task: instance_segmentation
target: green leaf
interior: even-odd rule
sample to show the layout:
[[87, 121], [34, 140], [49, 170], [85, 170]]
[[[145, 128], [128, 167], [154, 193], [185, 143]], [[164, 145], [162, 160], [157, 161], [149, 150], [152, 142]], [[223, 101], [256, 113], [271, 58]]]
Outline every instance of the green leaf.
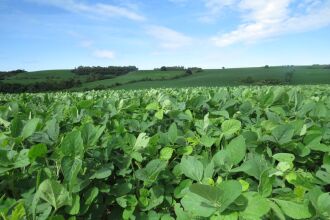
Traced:
[[47, 179], [40, 184], [38, 189], [37, 194], [40, 198], [44, 200], [49, 204], [51, 205], [57, 210], [62, 207], [66, 205], [70, 206], [72, 202], [68, 191], [61, 184], [54, 180]]
[[192, 184], [192, 180], [188, 179], [181, 181], [178, 186], [174, 189], [174, 197], [177, 198], [182, 198], [189, 190], [189, 188]]
[[84, 125], [82, 129], [81, 130], [81, 136], [85, 145], [88, 147], [93, 147], [97, 142], [100, 137], [104, 131], [105, 130], [105, 126], [100, 126], [102, 127], [96, 126], [96, 128], [93, 124], [89, 123], [85, 125]]
[[317, 204], [318, 210], [321, 214], [325, 216], [330, 217], [330, 194], [328, 193], [324, 193], [320, 195], [317, 200]]
[[155, 117], [160, 120], [164, 119], [163, 118], [164, 112], [161, 108], [161, 110], [159, 110], [155, 113]]
[[105, 179], [109, 177], [111, 175], [114, 168], [113, 164], [112, 163], [108, 164], [102, 165], [102, 167], [96, 171], [95, 172], [90, 178], [91, 179]]
[[48, 135], [52, 140], [56, 141], [59, 135], [60, 130], [59, 125], [56, 119], [52, 119], [48, 121], [47, 121], [44, 129]]
[[44, 144], [36, 144], [38, 145], [33, 145], [29, 151], [28, 156], [31, 163], [35, 161], [37, 158], [41, 158], [46, 156], [47, 152], [47, 146]]
[[286, 162], [290, 163], [294, 161], [295, 160], [295, 156], [293, 154], [287, 153], [276, 153], [278, 154], [274, 154], [273, 157], [276, 160], [280, 162]]
[[164, 147], [166, 148], [162, 148], [160, 152], [160, 159], [163, 160], [169, 160], [171, 158], [174, 151], [173, 149], [169, 147]]
[[201, 182], [201, 181], [203, 177], [203, 172], [204, 168], [202, 163], [194, 157], [192, 156], [186, 156], [182, 157], [180, 165], [182, 171], [185, 176], [196, 181]]
[[99, 193], [99, 189], [97, 187], [93, 187], [89, 189], [88, 190], [84, 195], [84, 204], [89, 206], [90, 205], [92, 204], [98, 195]]
[[241, 129], [241, 122], [235, 119], [229, 119], [231, 120], [227, 120], [222, 123], [221, 127], [222, 131], [225, 136], [229, 136], [232, 135]]
[[[26, 215], [26, 212], [24, 206], [24, 202], [22, 201], [18, 203], [13, 210], [9, 219], [12, 220], [20, 220], [25, 219]], [[1, 212], [1, 208], [0, 210], [0, 214], [2, 214]]]
[[294, 134], [294, 128], [292, 126], [288, 125], [280, 125], [276, 127], [272, 132], [273, 137], [275, 138], [277, 142], [281, 145], [288, 143], [291, 141]]
[[259, 183], [258, 187], [258, 191], [261, 196], [267, 198], [265, 197], [269, 197], [272, 193], [273, 184], [275, 180], [275, 176], [269, 176], [269, 172], [270, 171], [266, 170], [261, 174]]
[[22, 130], [21, 135], [23, 139], [23, 140], [31, 136], [35, 131], [40, 121], [40, 119], [36, 118], [29, 120], [24, 126]]
[[74, 194], [76, 195], [73, 195], [72, 201], [72, 205], [67, 207], [66, 208], [66, 212], [71, 215], [78, 215], [80, 210], [80, 196], [78, 194]]
[[78, 158], [73, 158], [66, 156], [67, 157], [63, 157], [61, 163], [61, 167], [62, 169], [65, 182], [68, 183], [69, 189], [70, 191], [76, 182], [78, 174], [81, 169], [82, 165], [82, 160]]
[[200, 184], [194, 184], [190, 186], [190, 191], [205, 199], [211, 204], [213, 204], [220, 213], [227, 209], [228, 206], [232, 203], [240, 196], [242, 191], [242, 187], [240, 183], [238, 181], [230, 180], [229, 181], [225, 181], [221, 183], [218, 187]]
[[209, 148], [215, 143], [216, 139], [208, 136], [202, 136], [202, 138], [200, 140], [201, 144], [208, 148]]
[[283, 212], [280, 208], [276, 203], [269, 200], [268, 201], [270, 206], [275, 216], [278, 216], [276, 217], [280, 220], [286, 220], [286, 219]]
[[177, 139], [178, 132], [177, 127], [175, 123], [172, 123], [167, 133], [169, 141], [172, 143], [175, 143]]
[[146, 110], [158, 110], [159, 108], [159, 104], [157, 102], [153, 102], [151, 103], [146, 106]]
[[176, 203], [175, 202], [174, 209], [175, 213], [177, 218], [175, 219], [182, 220], [191, 220], [191, 217], [185, 212], [184, 211], [181, 207], [180, 204]]
[[298, 203], [290, 201], [282, 200], [278, 199], [274, 199], [274, 200], [280, 207], [284, 213], [286, 215], [291, 218], [296, 219], [307, 219], [311, 217], [312, 217], [312, 213], [310, 211], [307, 203]]
[[248, 202], [247, 207], [243, 210], [245, 211], [240, 212], [240, 216], [247, 220], [252, 220], [259, 219], [265, 215], [270, 211], [270, 206], [267, 200], [257, 193], [255, 192], [247, 192], [243, 194], [246, 199], [247, 197]]
[[229, 172], [243, 172], [249, 175], [250, 176], [252, 176], [259, 180], [261, 175], [269, 166], [267, 162], [264, 157], [258, 154], [254, 154], [253, 158], [250, 159], [246, 161], [239, 167], [233, 169]]
[[74, 131], [72, 132], [67, 134], [64, 138], [60, 146], [60, 148], [62, 152], [65, 156], [82, 156], [84, 152], [83, 138], [82, 140], [80, 131]]
[[184, 208], [184, 210], [190, 214], [190, 215], [198, 217], [210, 217], [213, 213], [217, 211], [217, 207], [213, 204], [212, 204], [206, 199], [196, 194], [189, 191], [181, 200], [181, 203]]
[[142, 149], [147, 147], [150, 139], [146, 134], [147, 133], [140, 133], [136, 140], [134, 145], [133, 150], [138, 151]]
[[236, 165], [241, 162], [244, 158], [246, 153], [246, 147], [245, 140], [243, 136], [238, 136], [238, 137], [234, 139], [227, 145], [225, 149], [228, 153], [227, 156], [229, 156], [232, 163], [232, 165]]
[[159, 174], [162, 171], [166, 168], [167, 164], [167, 162], [159, 159], [155, 159], [155, 160], [150, 161], [146, 166], [145, 168], [137, 170], [135, 173], [137, 179], [144, 181], [146, 184], [150, 184], [156, 181]]

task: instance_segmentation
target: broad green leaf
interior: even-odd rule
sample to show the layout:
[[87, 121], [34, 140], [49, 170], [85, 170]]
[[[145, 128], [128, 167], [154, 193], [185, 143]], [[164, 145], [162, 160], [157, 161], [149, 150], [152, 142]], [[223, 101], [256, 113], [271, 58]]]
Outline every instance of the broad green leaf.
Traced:
[[147, 135], [146, 133], [140, 133], [136, 140], [134, 145], [133, 150], [138, 151], [142, 149], [147, 147], [150, 139]]
[[47, 121], [44, 129], [50, 138], [51, 139], [55, 141], [56, 141], [58, 137], [60, 132], [59, 129], [60, 131], [59, 125], [56, 119], [52, 119], [48, 121]]
[[232, 165], [236, 165], [241, 162], [244, 158], [246, 153], [246, 147], [245, 140], [243, 136], [238, 136], [238, 137], [234, 139], [227, 145], [225, 149], [228, 153], [227, 156], [229, 156], [232, 163]]
[[201, 181], [203, 177], [203, 172], [204, 168], [202, 163], [199, 160], [192, 156], [186, 156], [182, 157], [180, 165], [182, 171], [185, 176], [196, 181], [201, 182]]
[[41, 199], [45, 200], [48, 203], [53, 206], [55, 210], [57, 210], [63, 206], [68, 205], [70, 206], [72, 202], [69, 193], [64, 187], [64, 186], [54, 180], [46, 179], [48, 180], [43, 181], [39, 186], [37, 193]]
[[157, 102], [153, 102], [151, 103], [146, 106], [146, 110], [158, 110], [159, 108], [159, 104]]
[[317, 200], [317, 204], [318, 210], [321, 214], [325, 216], [330, 217], [330, 194], [328, 193], [324, 193], [320, 195]]
[[174, 197], [177, 198], [182, 198], [189, 190], [189, 188], [192, 184], [192, 180], [188, 179], [181, 181], [178, 186], [174, 189]]
[[275, 176], [271, 176], [270, 178], [269, 172], [270, 171], [266, 170], [261, 174], [258, 187], [258, 191], [261, 196], [267, 198], [265, 197], [269, 197], [272, 193], [273, 188], [273, 184], [275, 180]]
[[84, 149], [83, 140], [82, 140], [80, 131], [74, 131], [72, 132], [67, 134], [64, 138], [60, 146], [60, 148], [62, 152], [65, 156], [82, 156], [84, 153]]
[[96, 170], [94, 174], [89, 178], [91, 179], [105, 179], [109, 177], [111, 175], [114, 168], [113, 164], [111, 162], [110, 164], [106, 164], [101, 167], [100, 169]]
[[189, 220], [192, 218], [181, 208], [180, 204], [176, 203], [175, 202], [174, 209], [176, 215], [176, 219], [181, 220]]
[[169, 160], [172, 156], [174, 151], [173, 149], [169, 147], [164, 147], [166, 148], [162, 148], [160, 152], [160, 159], [165, 160]]
[[275, 138], [277, 142], [281, 145], [288, 143], [291, 141], [294, 134], [294, 128], [292, 126], [288, 125], [280, 125], [276, 127], [272, 132], [273, 137]]
[[[26, 215], [26, 211], [24, 207], [24, 201], [22, 201], [18, 203], [13, 210], [9, 219], [12, 220], [18, 220], [25, 219]], [[0, 210], [0, 215], [4, 213], [1, 212], [1, 207]]]
[[73, 185], [77, 182], [76, 181], [79, 171], [80, 172], [82, 165], [82, 160], [78, 158], [74, 158], [66, 156], [62, 158], [61, 164], [61, 168], [63, 172], [64, 180], [68, 185], [69, 186], [69, 190], [71, 190]]
[[227, 120], [222, 123], [221, 127], [222, 131], [225, 136], [229, 136], [232, 135], [241, 129], [241, 122], [235, 119], [229, 119], [231, 120]]
[[282, 200], [278, 199], [274, 199], [274, 200], [280, 207], [286, 216], [287, 216], [293, 219], [307, 219], [313, 216], [310, 210], [309, 209], [308, 204], [304, 203], [298, 203], [291, 201]]
[[164, 116], [164, 112], [162, 109], [160, 110], [155, 113], [155, 117], [160, 120], [162, 120]]
[[75, 215], [79, 214], [80, 208], [80, 196], [77, 194], [75, 194], [72, 198], [72, 205], [67, 207], [66, 208], [66, 212], [71, 215]]
[[21, 133], [21, 129], [22, 131], [23, 124], [22, 120], [18, 117], [16, 117], [11, 121], [10, 128], [10, 129], [12, 137], [18, 137]]
[[104, 131], [105, 130], [105, 126], [100, 126], [102, 127], [96, 126], [92, 125], [94, 124], [88, 123], [81, 129], [81, 136], [85, 145], [88, 147], [93, 147], [97, 142], [100, 137]]
[[46, 156], [47, 152], [47, 146], [44, 144], [36, 144], [38, 145], [33, 145], [29, 151], [28, 155], [30, 162], [34, 162], [37, 158], [41, 158]]
[[84, 204], [87, 205], [91, 205], [96, 198], [99, 194], [99, 189], [97, 187], [93, 187], [89, 189], [88, 190], [88, 191], [84, 193], [84, 197], [83, 195], [84, 200]]
[[294, 161], [295, 157], [293, 154], [287, 153], [276, 153], [278, 154], [274, 154], [273, 157], [275, 159], [280, 162], [286, 162], [290, 163]]
[[210, 217], [213, 213], [217, 211], [217, 207], [213, 204], [212, 204], [206, 199], [196, 194], [189, 191], [181, 200], [181, 203], [184, 209], [184, 211], [188, 212], [191, 215], [197, 217]]
[[23, 140], [31, 136], [35, 131], [40, 121], [40, 119], [39, 118], [36, 118], [32, 119], [28, 121], [27, 122], [24, 126], [22, 130], [21, 135], [23, 139]]
[[270, 211], [270, 206], [267, 200], [257, 193], [255, 192], [247, 192], [243, 194], [246, 199], [247, 197], [248, 202], [247, 206], [241, 213], [240, 211], [240, 216], [247, 220], [252, 220], [259, 219], [265, 215]]
[[175, 123], [172, 123], [167, 133], [169, 141], [172, 143], [175, 143], [177, 139], [178, 133], [177, 127]]
[[252, 176], [259, 180], [262, 173], [267, 169], [268, 169], [269, 165], [263, 156], [261, 156], [257, 154], [255, 154], [252, 158], [246, 161], [239, 167], [233, 169], [229, 172], [243, 172], [249, 175], [250, 176]]
[[136, 178], [143, 181], [147, 184], [150, 184], [156, 181], [159, 174], [162, 171], [166, 168], [167, 164], [167, 162], [159, 159], [156, 159], [151, 161], [145, 166], [147, 167], [140, 169], [135, 172]]
[[200, 140], [201, 144], [203, 145], [207, 148], [209, 148], [215, 143], [216, 139], [208, 136], [202, 136], [202, 138]]
[[241, 195], [242, 189], [241, 185], [238, 181], [230, 180], [222, 182], [219, 186], [212, 186], [200, 184], [194, 184], [190, 186], [190, 191], [205, 199], [211, 204], [213, 204], [220, 213], [227, 209], [228, 206], [232, 203]]
[[286, 220], [285, 216], [283, 212], [280, 208], [275, 202], [268, 200], [270, 206], [275, 216], [280, 220]]

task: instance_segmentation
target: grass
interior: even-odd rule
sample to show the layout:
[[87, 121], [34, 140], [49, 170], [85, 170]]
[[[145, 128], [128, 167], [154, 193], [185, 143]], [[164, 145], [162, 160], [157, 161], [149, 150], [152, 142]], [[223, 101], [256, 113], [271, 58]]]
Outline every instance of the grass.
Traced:
[[[293, 67], [285, 66], [275, 67], [266, 68], [262, 67], [246, 68], [218, 69], [207, 69], [202, 72], [194, 72], [193, 75], [185, 76], [185, 71], [162, 71], [146, 70], [133, 72], [110, 79], [100, 80], [92, 82], [85, 82], [78, 88], [73, 88], [72, 90], [94, 89], [102, 87], [106, 88], [125, 89], [135, 89], [156, 88], [169, 87], [173, 88], [177, 87], [198, 86], [233, 86], [242, 85], [241, 80], [250, 77], [257, 81], [268, 79], [275, 79], [283, 81], [287, 72], [294, 70], [293, 80], [291, 84], [295, 85], [314, 84], [330, 84], [330, 69], [325, 69], [324, 66], [297, 66]], [[72, 78], [79, 79], [83, 82], [89, 76], [80, 76], [76, 75], [69, 70], [49, 70], [45, 71], [38, 71], [18, 74], [3, 81], [7, 83], [16, 83], [27, 84], [52, 80], [66, 80]]]

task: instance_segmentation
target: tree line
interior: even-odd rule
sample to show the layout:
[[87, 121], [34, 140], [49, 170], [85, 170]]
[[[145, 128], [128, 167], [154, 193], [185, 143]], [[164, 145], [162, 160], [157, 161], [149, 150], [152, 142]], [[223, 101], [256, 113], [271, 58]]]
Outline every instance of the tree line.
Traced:
[[133, 71], [137, 71], [139, 69], [135, 66], [110, 66], [106, 67], [94, 66], [91, 67], [87, 66], [80, 66], [72, 70], [72, 72], [78, 75], [107, 75], [118, 76], [126, 74]]
[[0, 80], [2, 80], [6, 78], [6, 77], [10, 77], [16, 75], [20, 73], [23, 73], [28, 72], [22, 69], [16, 69], [18, 70], [6, 71], [0, 71]]
[[79, 86], [82, 84], [80, 80], [68, 79], [70, 80], [56, 81], [37, 82], [35, 83], [29, 84], [23, 85], [25, 84], [11, 83], [4, 83], [0, 81], [0, 92], [7, 93], [18, 93], [29, 92], [33, 93], [38, 92], [59, 91], [60, 91], [68, 89]]

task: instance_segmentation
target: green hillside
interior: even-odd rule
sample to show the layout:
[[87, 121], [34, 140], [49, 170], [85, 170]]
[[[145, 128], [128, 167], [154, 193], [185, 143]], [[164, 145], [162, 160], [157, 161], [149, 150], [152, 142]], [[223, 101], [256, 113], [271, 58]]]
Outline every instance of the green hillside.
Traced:
[[[140, 89], [149, 88], [172, 87], [207, 86], [226, 86], [249, 85], [280, 84], [304, 85], [305, 84], [330, 84], [330, 69], [325, 66], [298, 66], [262, 67], [242, 68], [220, 69], [206, 69], [201, 72], [195, 71], [190, 75], [183, 70], [179, 71], [144, 70], [131, 72], [127, 74], [105, 79], [92, 78], [88, 75], [79, 75], [74, 73], [69, 70], [49, 70], [21, 73], [8, 77], [1, 81], [1, 83], [23, 85], [32, 85], [36, 83], [48, 82], [64, 82], [70, 80], [80, 81], [80, 84], [70, 88], [71, 91], [78, 91], [96, 89], [104, 89], [108, 88], [115, 89]], [[289, 72], [292, 74], [290, 81], [285, 80]]]
[[199, 73], [193, 73], [193, 75], [178, 79], [162, 81], [164, 80], [143, 82], [139, 82], [118, 86], [117, 89], [138, 89], [149, 88], [172, 87], [201, 86], [234, 86], [246, 84], [241, 81], [250, 76], [257, 83], [263, 80], [271, 79], [283, 81], [285, 78], [286, 73], [294, 69], [292, 80], [290, 84], [296, 85], [313, 84], [330, 84], [330, 69], [305, 67], [301, 66], [302, 67], [281, 67], [259, 68], [243, 68], [227, 69], [205, 70]]
[[86, 76], [79, 76], [71, 72], [71, 70], [45, 70], [41, 71], [38, 71], [21, 73], [5, 79], [6, 80], [2, 80], [6, 83], [11, 83], [28, 84], [50, 80], [59, 80], [57, 81], [63, 80], [67, 80], [71, 78], [80, 78], [85, 80]]

